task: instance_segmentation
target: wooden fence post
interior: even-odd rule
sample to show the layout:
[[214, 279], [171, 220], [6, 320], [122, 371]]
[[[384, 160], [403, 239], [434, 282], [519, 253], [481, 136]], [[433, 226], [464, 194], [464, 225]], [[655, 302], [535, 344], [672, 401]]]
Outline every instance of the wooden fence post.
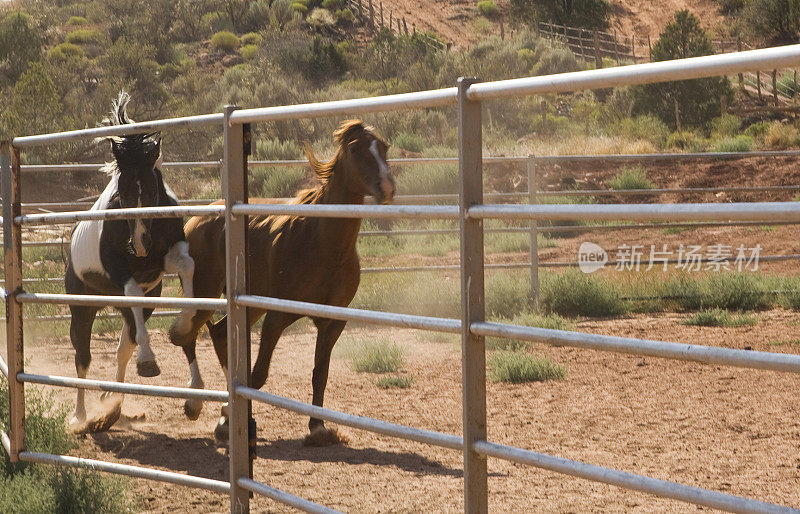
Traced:
[[362, 18], [363, 20], [363, 7], [362, 0], [358, 0], [358, 10], [359, 18]]
[[797, 70], [794, 70], [793, 75], [793, 86], [792, 95], [793, 99], [796, 99], [798, 95], [798, 87], [797, 74]]
[[[738, 77], [739, 88], [741, 91], [744, 87], [743, 77], [743, 73], [739, 72]], [[742, 50], [742, 46], [741, 39], [737, 37], [737, 51], [741, 52]]]
[[772, 78], [773, 98], [776, 106], [780, 105], [779, 104], [778, 92], [777, 83], [777, 71], [775, 68], [772, 72]]
[[720, 100], [721, 110], [721, 114], [726, 114], [728, 109], [727, 100], [727, 96], [725, 95], [721, 95]]
[[620, 64], [620, 57], [618, 43], [618, 39], [616, 29], [614, 32], [614, 49], [615, 57], [617, 65], [618, 67]]
[[3, 237], [5, 268], [5, 303], [9, 404], [9, 419], [8, 434], [10, 441], [10, 462], [18, 462], [20, 452], [25, 450], [25, 411], [24, 384], [16, 379], [18, 373], [24, 372], [23, 317], [22, 304], [16, 300], [16, 294], [22, 293], [22, 247], [21, 226], [14, 223], [14, 217], [21, 215], [20, 153], [18, 148], [14, 148], [9, 141], [3, 141], [0, 145], [0, 166], [3, 170], [0, 185], [2, 192]]
[[600, 69], [603, 67], [602, 58], [600, 51], [599, 38], [599, 34], [597, 30], [594, 30], [593, 35], [594, 43], [595, 61], [596, 69]]
[[[535, 219], [530, 222], [530, 243], [529, 247], [530, 261], [530, 292], [529, 303], [533, 308], [538, 304], [539, 294], [539, 270], [538, 247], [538, 223]], [[537, 203], [538, 179], [535, 156], [529, 155], [527, 161], [527, 169], [529, 196], [529, 203], [532, 205]]]
[[674, 109], [676, 125], [676, 129], [680, 132], [682, 129], [680, 117], [680, 113], [679, 104], [677, 98], [674, 98]]
[[502, 18], [501, 18], [499, 23], [500, 27], [500, 32], [501, 40], [504, 40], [505, 33], [504, 30], [504, 24]]
[[757, 83], [757, 91], [759, 100], [763, 100], [762, 95], [761, 82], [760, 71], [756, 71]]
[[248, 257], [247, 240], [247, 216], [234, 216], [231, 211], [233, 205], [248, 202], [247, 181], [247, 157], [250, 145], [250, 132], [249, 125], [230, 124], [230, 115], [239, 107], [228, 105], [224, 110], [223, 194], [225, 202], [226, 274], [228, 361], [229, 421], [230, 496], [231, 512], [248, 514], [250, 493], [237, 485], [238, 478], [247, 477], [252, 479], [252, 470], [250, 446], [251, 417], [251, 401], [234, 393], [237, 386], [250, 386], [250, 328], [246, 308], [238, 305], [235, 300], [238, 295], [247, 294]]
[[485, 320], [484, 274], [484, 236], [482, 220], [467, 217], [468, 208], [483, 203], [481, 103], [467, 99], [466, 91], [477, 79], [459, 78], [458, 83], [459, 162], [460, 187], [461, 283], [462, 310], [461, 314], [462, 332], [463, 448], [464, 458], [464, 511], [470, 513], [486, 513], [488, 509], [487, 458], [474, 450], [473, 446], [476, 441], [486, 440], [486, 384], [485, 337], [472, 334], [470, 327], [472, 321]]
[[372, 0], [368, 0], [369, 2], [370, 25], [371, 30], [375, 31], [374, 30], [375, 26], [374, 19], [374, 9], [373, 5]]
[[[393, 23], [393, 10], [390, 9], [389, 22], [389, 30], [392, 31]], [[399, 30], [398, 31], [399, 33]]]
[[403, 27], [404, 33], [407, 37], [409, 34], [409, 32], [407, 26], [406, 20], [403, 16], [402, 22], [403, 20]]
[[632, 35], [631, 38], [631, 51], [634, 64], [636, 63], [635, 43], [635, 35]]
[[585, 63], [587, 59], [586, 59], [584, 43], [584, 30], [582, 27], [579, 31], [578, 39], [579, 41], [581, 56], [581, 58]]
[[379, 5], [380, 7], [380, 25], [381, 29], [384, 29], [385, 27], [383, 7], [382, 0]]
[[652, 49], [650, 36], [649, 33], [647, 38], [648, 42], [648, 59], [651, 63], [652, 61]]

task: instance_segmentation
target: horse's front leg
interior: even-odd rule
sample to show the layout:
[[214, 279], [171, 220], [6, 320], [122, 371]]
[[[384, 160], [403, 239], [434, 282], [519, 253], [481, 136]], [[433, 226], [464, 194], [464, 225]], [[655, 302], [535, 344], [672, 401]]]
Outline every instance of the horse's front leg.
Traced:
[[[154, 377], [160, 375], [160, 370], [155, 360], [154, 354], [150, 346], [150, 339], [146, 329], [143, 308], [139, 307], [134, 307], [130, 309], [134, 318], [135, 334], [135, 341], [139, 348], [137, 356], [137, 373], [143, 377]], [[134, 279], [130, 278], [125, 284], [124, 289], [125, 296], [144, 296], [144, 292]]]
[[[124, 319], [122, 329], [116, 354], [118, 369], [117, 367], [116, 382], [124, 382], [125, 378], [127, 365], [133, 353], [135, 345], [132, 335], [132, 328], [127, 319]], [[116, 394], [107, 392], [101, 395], [101, 398], [106, 399], [113, 397]]]
[[[177, 273], [180, 280], [184, 298], [194, 298], [194, 272], [195, 264], [188, 251], [188, 243], [184, 241], [179, 241], [171, 247], [164, 259], [164, 268], [167, 273]], [[190, 370], [190, 378], [188, 386], [192, 388], [203, 389], [204, 385], [196, 358], [195, 342], [183, 346]], [[169, 331], [171, 340], [175, 334], [184, 334], [192, 332], [192, 319], [198, 312], [194, 309], [182, 309]], [[184, 405], [184, 410], [187, 417], [192, 420], [197, 420], [203, 408], [203, 400], [187, 399]]]
[[[322, 407], [327, 383], [331, 354], [334, 346], [346, 325], [346, 321], [326, 319], [314, 319], [318, 331], [315, 350], [314, 368], [312, 375], [312, 384], [313, 390], [312, 405]], [[310, 418], [309, 425], [310, 434], [306, 437], [304, 444], [308, 446], [321, 446], [346, 442], [346, 438], [338, 434], [337, 429], [329, 429], [324, 426], [323, 420], [315, 418]]]

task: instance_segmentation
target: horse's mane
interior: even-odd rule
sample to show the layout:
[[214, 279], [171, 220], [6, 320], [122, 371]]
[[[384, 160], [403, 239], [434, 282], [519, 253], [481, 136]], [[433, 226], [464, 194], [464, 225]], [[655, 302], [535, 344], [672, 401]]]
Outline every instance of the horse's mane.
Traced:
[[[146, 153], [152, 149], [152, 145], [157, 144], [160, 140], [160, 132], [151, 132], [153, 133], [130, 134], [122, 136], [108, 136], [97, 138], [98, 142], [108, 140], [121, 145], [125, 152], [135, 155]], [[116, 100], [112, 100], [112, 109], [102, 121], [100, 126], [119, 126], [136, 122], [127, 115], [127, 107], [131, 99], [130, 94], [123, 90], [121, 90]], [[116, 162], [108, 162], [99, 170], [110, 176], [117, 172], [119, 168]]]

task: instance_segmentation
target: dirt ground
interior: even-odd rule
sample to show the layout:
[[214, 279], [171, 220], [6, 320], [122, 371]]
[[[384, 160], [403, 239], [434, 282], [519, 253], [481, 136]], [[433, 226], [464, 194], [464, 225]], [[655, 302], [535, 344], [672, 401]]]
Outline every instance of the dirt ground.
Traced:
[[[541, 347], [537, 350], [568, 366], [566, 380], [516, 385], [488, 384], [489, 440], [590, 463], [786, 505], [800, 507], [800, 408], [796, 400], [800, 376], [564, 348]], [[258, 457], [255, 463], [255, 479], [314, 501], [348, 512], [454, 512], [463, 511], [461, 453], [342, 427], [350, 443], [326, 448], [303, 448], [307, 419], [263, 405], [253, 404], [258, 427]], [[461, 434], [460, 350], [455, 336], [438, 337], [407, 330], [379, 330], [351, 326], [345, 333], [349, 338], [391, 340], [403, 346], [407, 362], [401, 373], [414, 376], [411, 388], [383, 390], [375, 386], [376, 375], [354, 372], [340, 352], [334, 355], [326, 399], [326, 407], [427, 429]], [[209, 403], [198, 421], [187, 421], [180, 400], [126, 397], [121, 422], [109, 432], [84, 436], [76, 455], [227, 480], [226, 451], [215, 444], [212, 434], [219, 410]], [[495, 512], [688, 511], [691, 506], [490, 458], [490, 509]], [[778, 310], [758, 314], [759, 325], [739, 329], [680, 326], [678, 314], [580, 322], [577, 330], [776, 352], [800, 353], [797, 337], [800, 314]], [[302, 327], [286, 334], [277, 347], [270, 378], [263, 390], [310, 402], [310, 372], [313, 360], [314, 330]], [[227, 496], [144, 480], [131, 480], [130, 488], [144, 512], [226, 512]], [[27, 345], [32, 371], [72, 375], [72, 352], [68, 338], [41, 337]], [[182, 385], [189, 378], [183, 355], [157, 330], [152, 337], [163, 375], [154, 379], [139, 379], [131, 363], [128, 377], [147, 384]], [[115, 339], [95, 335], [90, 378], [112, 379], [115, 368]], [[208, 339], [201, 340], [198, 353], [207, 388], [223, 389], [223, 380]], [[291, 510], [263, 497], [252, 501], [255, 512], [279, 512]], [[74, 390], [57, 390], [57, 398], [72, 406]]]

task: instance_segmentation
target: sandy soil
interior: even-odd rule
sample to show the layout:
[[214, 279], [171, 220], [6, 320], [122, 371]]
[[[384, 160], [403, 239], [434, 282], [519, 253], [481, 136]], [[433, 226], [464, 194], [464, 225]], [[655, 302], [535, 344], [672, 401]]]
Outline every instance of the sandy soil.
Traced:
[[[795, 399], [800, 382], [798, 376], [572, 349], [543, 347], [536, 350], [569, 367], [564, 381], [515, 385], [489, 383], [488, 392], [490, 440], [596, 464], [779, 503], [800, 506], [800, 409]], [[268, 484], [347, 512], [437, 511], [454, 512], [463, 510], [461, 457], [458, 452], [383, 437], [345, 427], [340, 429], [351, 438], [349, 444], [323, 448], [303, 448], [307, 419], [261, 405], [253, 405], [258, 425], [258, 458], [255, 462], [255, 478]], [[459, 435], [461, 427], [460, 352], [456, 338], [430, 336], [407, 330], [384, 331], [351, 326], [345, 333], [351, 338], [391, 340], [404, 346], [407, 363], [401, 373], [415, 377], [410, 389], [381, 390], [374, 383], [376, 375], [353, 372], [341, 352], [333, 358], [325, 405], [342, 411]], [[77, 455], [226, 480], [228, 459], [211, 435], [219, 411], [215, 405], [207, 405], [198, 422], [186, 421], [179, 400], [126, 397], [122, 419], [110, 432], [83, 436]], [[493, 459], [489, 460], [490, 508], [494, 512], [677, 511], [692, 510], [683, 504]], [[759, 314], [758, 326], [734, 329], [686, 327], [677, 323], [681, 315], [637, 316], [622, 319], [580, 322], [578, 330], [779, 352], [800, 352], [796, 338], [800, 314], [777, 310]], [[265, 390], [309, 402], [314, 333], [302, 327], [284, 336], [279, 344]], [[227, 499], [224, 495], [133, 479], [130, 487], [145, 512], [195, 512], [226, 511]], [[33, 371], [71, 375], [72, 350], [67, 337], [42, 337], [31, 340], [27, 349]], [[163, 372], [157, 379], [140, 379], [129, 365], [134, 381], [155, 384], [182, 385], [189, 376], [182, 353], [156, 331], [153, 344]], [[112, 379], [115, 368], [115, 338], [95, 336], [90, 377]], [[224, 387], [208, 339], [202, 339], [198, 354], [208, 388]], [[275, 512], [288, 510], [268, 499], [256, 498], [254, 512]], [[73, 404], [73, 390], [57, 390], [58, 399]]]

